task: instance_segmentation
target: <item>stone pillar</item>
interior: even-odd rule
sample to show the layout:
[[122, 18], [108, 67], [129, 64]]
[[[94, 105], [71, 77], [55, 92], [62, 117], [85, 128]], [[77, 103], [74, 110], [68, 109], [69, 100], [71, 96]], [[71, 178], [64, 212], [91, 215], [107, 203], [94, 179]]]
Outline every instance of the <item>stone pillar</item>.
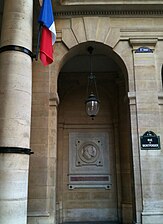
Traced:
[[[158, 100], [157, 73], [155, 53], [155, 46], [158, 40], [154, 39], [136, 39], [131, 41], [133, 48], [134, 67], [135, 73], [136, 104], [137, 116], [136, 118], [138, 135], [137, 137], [139, 145], [139, 149], [140, 163], [140, 167], [136, 167], [133, 169], [140, 169], [141, 174], [141, 178], [140, 183], [142, 187], [142, 207], [141, 216], [142, 224], [152, 224], [154, 223], [161, 224], [163, 219], [163, 202], [161, 197], [163, 190], [161, 183], [163, 175], [162, 176], [163, 171], [162, 166], [163, 156], [161, 150], [141, 150], [140, 137], [147, 131], [152, 131], [161, 137], [160, 134], [160, 118]], [[148, 52], [136, 51], [139, 47], [143, 47], [145, 46], [152, 50]], [[139, 183], [139, 180], [136, 181]]]
[[0, 55], [0, 103], [1, 107], [0, 112], [0, 223], [5, 224], [27, 224], [27, 202], [28, 180], [29, 159], [30, 151], [30, 133], [31, 111], [31, 88], [32, 66], [31, 52], [32, 46], [32, 34], [33, 12], [33, 0], [4, 0], [4, 8], [2, 28]]
[[50, 93], [49, 104], [49, 123], [48, 128], [49, 132], [49, 136], [48, 140], [49, 146], [48, 145], [49, 151], [49, 155], [48, 159], [49, 161], [49, 165], [48, 174], [49, 172], [48, 179], [48, 191], [49, 207], [48, 209], [51, 215], [51, 221], [52, 223], [56, 223], [56, 218], [57, 220], [56, 213], [56, 195], [57, 181], [56, 183], [57, 175], [57, 107], [59, 103], [59, 98], [57, 92], [54, 94], [55, 93]]
[[136, 96], [135, 92], [129, 92], [128, 94], [130, 109], [131, 128], [132, 138], [132, 148], [133, 164], [133, 168], [134, 184], [134, 188], [133, 205], [135, 205], [133, 209], [134, 213], [133, 216], [134, 222], [132, 223], [140, 224], [141, 222], [142, 203], [142, 187], [141, 182], [140, 163], [140, 159], [139, 140], [137, 122], [137, 117], [136, 100]]

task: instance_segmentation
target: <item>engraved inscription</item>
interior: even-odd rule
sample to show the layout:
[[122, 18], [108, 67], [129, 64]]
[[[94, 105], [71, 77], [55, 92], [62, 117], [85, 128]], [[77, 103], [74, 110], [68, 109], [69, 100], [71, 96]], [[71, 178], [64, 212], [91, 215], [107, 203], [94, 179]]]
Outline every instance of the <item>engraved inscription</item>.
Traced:
[[72, 181], [109, 181], [109, 177], [107, 176], [71, 176], [70, 179]]

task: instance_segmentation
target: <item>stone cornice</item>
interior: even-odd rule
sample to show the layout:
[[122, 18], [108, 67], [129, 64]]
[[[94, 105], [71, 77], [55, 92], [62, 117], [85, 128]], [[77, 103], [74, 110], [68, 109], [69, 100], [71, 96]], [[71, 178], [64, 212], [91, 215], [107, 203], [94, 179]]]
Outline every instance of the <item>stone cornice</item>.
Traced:
[[133, 1], [129, 0], [102, 0], [104, 1], [98, 0], [89, 0], [85, 1], [81, 0], [76, 1], [74, 0], [57, 0], [57, 2], [61, 5], [105, 5], [126, 4], [140, 4], [138, 5], [143, 4], [158, 4], [162, 3], [162, 0], [153, 0], [155, 1], [149, 0], [131, 0]]
[[145, 46], [151, 47], [149, 48], [153, 50], [154, 49], [157, 42], [158, 41], [157, 38], [145, 38], [147, 39], [141, 38], [130, 38], [130, 44], [134, 50], [138, 49], [138, 47]]
[[163, 10], [161, 9], [159, 10], [73, 10], [67, 11], [69, 10], [61, 11], [56, 11], [55, 13], [55, 17], [64, 17], [81, 16], [92, 16], [96, 15], [102, 16], [106, 15], [113, 16], [147, 16], [162, 16], [163, 14]]

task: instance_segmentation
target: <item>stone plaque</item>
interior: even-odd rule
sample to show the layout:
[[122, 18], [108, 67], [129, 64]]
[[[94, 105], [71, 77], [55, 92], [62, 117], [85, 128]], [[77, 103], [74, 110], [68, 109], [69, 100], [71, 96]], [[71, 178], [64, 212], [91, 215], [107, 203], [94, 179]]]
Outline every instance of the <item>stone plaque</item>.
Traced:
[[82, 188], [100, 188], [111, 189], [111, 176], [109, 175], [88, 175], [84, 174], [86, 175], [69, 175], [69, 189]]
[[110, 171], [109, 150], [109, 141], [107, 133], [96, 133], [98, 132], [92, 133], [88, 132], [84, 133], [78, 132], [73, 132], [69, 134], [69, 189], [73, 189], [77, 187], [81, 187], [84, 188], [89, 187], [93, 188], [98, 187], [96, 188], [103, 187], [109, 190], [111, 183]]

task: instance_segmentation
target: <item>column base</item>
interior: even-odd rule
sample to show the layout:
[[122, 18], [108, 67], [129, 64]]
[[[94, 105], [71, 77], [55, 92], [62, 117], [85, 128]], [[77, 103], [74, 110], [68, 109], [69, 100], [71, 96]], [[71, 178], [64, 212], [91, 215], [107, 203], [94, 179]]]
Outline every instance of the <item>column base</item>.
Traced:
[[151, 212], [142, 212], [142, 224], [162, 224], [163, 222], [163, 211], [161, 212], [157, 212], [153, 211], [155, 212], [149, 211]]
[[27, 222], [27, 201], [28, 185], [28, 181], [29, 159], [29, 155], [20, 153], [6, 153], [2, 152], [4, 153], [0, 153], [0, 186], [0, 223], [7, 224], [26, 224]]
[[133, 218], [131, 217], [133, 217], [132, 210], [132, 204], [130, 203], [125, 203], [127, 204], [123, 203], [122, 206], [122, 217], [123, 223], [131, 223]]

